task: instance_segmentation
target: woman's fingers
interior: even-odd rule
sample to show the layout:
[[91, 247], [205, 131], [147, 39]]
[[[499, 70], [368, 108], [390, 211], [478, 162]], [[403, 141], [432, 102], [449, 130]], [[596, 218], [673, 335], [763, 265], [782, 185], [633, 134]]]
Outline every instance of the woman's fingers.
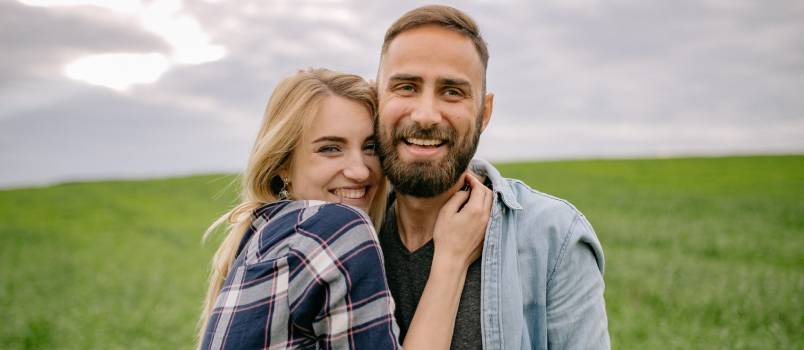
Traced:
[[[458, 191], [447, 201], [442, 209], [442, 213], [454, 213], [458, 212], [462, 205], [466, 202], [470, 195], [470, 191]], [[468, 176], [465, 173], [464, 178]]]
[[471, 190], [469, 199], [463, 209], [471, 211], [476, 214], [483, 213], [484, 209], [486, 210], [490, 209], [490, 205], [486, 205], [489, 201], [491, 197], [491, 192], [474, 174], [468, 173], [465, 176], [470, 186]]
[[465, 172], [460, 179], [469, 185], [469, 191], [459, 191], [449, 198], [440, 211], [435, 225], [434, 238], [437, 255], [441, 256], [446, 254], [448, 260], [460, 262], [465, 268], [480, 256], [486, 229], [489, 220], [490, 206], [493, 200], [493, 192], [489, 189], [473, 174], [469, 172]]

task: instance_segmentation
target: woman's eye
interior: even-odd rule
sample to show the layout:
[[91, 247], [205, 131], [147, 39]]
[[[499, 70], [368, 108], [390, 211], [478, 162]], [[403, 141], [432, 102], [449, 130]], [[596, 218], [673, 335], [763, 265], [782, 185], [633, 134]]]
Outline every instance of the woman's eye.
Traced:
[[340, 151], [340, 148], [336, 146], [332, 145], [327, 145], [319, 148], [317, 152], [322, 153], [332, 153]]
[[373, 142], [365, 144], [363, 149], [366, 154], [372, 155], [376, 155], [377, 150], [378, 146], [377, 143]]

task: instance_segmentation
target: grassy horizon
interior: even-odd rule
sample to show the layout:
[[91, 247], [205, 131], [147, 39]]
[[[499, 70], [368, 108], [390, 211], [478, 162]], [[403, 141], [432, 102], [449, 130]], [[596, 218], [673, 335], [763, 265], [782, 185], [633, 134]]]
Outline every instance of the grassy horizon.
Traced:
[[[588, 217], [603, 245], [606, 256], [606, 296], [612, 345], [616, 348], [680, 349], [695, 348], [762, 349], [799, 349], [804, 347], [804, 214], [804, 155], [613, 160], [609, 159], [508, 163], [496, 164], [504, 176], [521, 179], [538, 190], [569, 200]], [[234, 174], [219, 174], [178, 178], [69, 183], [37, 188], [0, 190], [0, 322], [0, 349], [157, 348], [192, 348], [195, 323], [206, 286], [207, 266], [220, 236], [201, 246], [202, 231], [236, 201]]]

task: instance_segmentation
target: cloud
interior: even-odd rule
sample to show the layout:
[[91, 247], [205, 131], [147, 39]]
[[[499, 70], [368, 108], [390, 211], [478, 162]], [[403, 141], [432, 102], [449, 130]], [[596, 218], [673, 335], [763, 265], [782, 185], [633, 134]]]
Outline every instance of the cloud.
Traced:
[[[728, 123], [709, 125], [681, 124], [671, 121], [652, 124], [623, 122], [617, 123], [586, 121], [537, 121], [528, 124], [492, 123], [482, 136], [477, 156], [502, 161], [521, 160], [602, 157], [607, 158], [671, 156], [756, 153], [783, 154], [801, 147], [801, 141], [804, 137], [804, 120], [791, 120], [783, 122], [760, 125], [750, 128]], [[595, 145], [594, 150], [588, 145]]]
[[68, 64], [64, 70], [66, 76], [73, 79], [83, 81], [95, 85], [107, 87], [117, 90], [125, 90], [133, 84], [147, 84], [155, 82], [169, 67], [169, 61], [164, 55], [156, 53], [138, 54], [122, 53], [106, 54], [85, 56]]
[[[503, 49], [514, 54], [504, 57], [502, 66], [492, 60], [492, 67], [505, 67], [503, 71], [489, 72], [490, 76], [506, 76], [503, 89], [518, 87], [520, 92], [511, 94], [513, 105], [527, 105], [535, 93], [540, 103], [535, 109], [556, 118], [607, 118], [613, 121], [628, 119], [648, 122], [687, 115], [686, 109], [730, 109], [729, 113], [712, 113], [712, 117], [751, 119], [759, 117], [755, 111], [744, 110], [751, 104], [774, 104], [791, 105], [787, 109], [799, 115], [803, 107], [795, 102], [791, 88], [804, 82], [793, 66], [802, 67], [801, 51], [793, 49], [804, 42], [804, 27], [791, 14], [779, 25], [773, 19], [758, 24], [753, 17], [746, 18], [745, 13], [764, 12], [772, 19], [777, 15], [771, 7], [747, 8], [745, 12], [731, 11], [717, 12], [706, 6], [683, 3], [679, 5], [637, 3], [627, 6], [610, 6], [588, 15], [567, 15], [559, 10], [545, 10], [532, 21], [535, 25], [525, 27], [525, 31], [499, 39], [503, 42]], [[521, 37], [526, 38], [523, 50], [513, 51]], [[779, 32], [780, 25], [788, 27]], [[539, 85], [551, 86], [547, 90]]]
[[[400, 14], [426, 2], [289, 1], [159, 1], [166, 9], [150, 24], [137, 14], [143, 6], [120, 12], [91, 6], [31, 7], [12, 2], [0, 2], [0, 20], [5, 24], [0, 39], [5, 61], [0, 70], [0, 163], [14, 165], [0, 172], [0, 186], [16, 181], [45, 182], [68, 178], [181, 173], [212, 170], [235, 170], [242, 166], [271, 90], [280, 79], [306, 67], [327, 67], [374, 78], [384, 31]], [[786, 0], [770, 6], [760, 1], [606, 2], [577, 0], [540, 2], [512, 1], [449, 2], [476, 18], [492, 52], [487, 85], [496, 94], [493, 120], [481, 140], [479, 155], [494, 160], [603, 156], [633, 156], [804, 151], [804, 100], [798, 96], [804, 77], [804, 4]], [[87, 55], [123, 54], [161, 54], [171, 63], [153, 83], [141, 73], [133, 76], [144, 81], [117, 92], [68, 79], [63, 72], [65, 65]]]
[[96, 178], [123, 178], [217, 171], [235, 171], [243, 166], [253, 136], [243, 138], [240, 133], [232, 134], [223, 122], [212, 115], [159, 104], [151, 104], [117, 94], [102, 88], [95, 88], [86, 93], [0, 122], [0, 163], [4, 164], [0, 186], [14, 186]]
[[0, 70], [0, 86], [5, 86], [22, 79], [49, 77], [61, 74], [61, 65], [65, 62], [89, 53], [128, 51], [160, 51], [168, 48], [164, 41], [134, 26], [132, 22], [125, 17], [109, 14], [96, 9], [60, 9], [34, 8], [13, 2], [1, 2], [0, 7], [0, 22], [4, 23], [4, 27], [0, 34], [0, 45], [3, 49], [4, 58]]
[[91, 53], [129, 51], [161, 51], [169, 47], [160, 39], [139, 29], [126, 19], [97, 9], [61, 9], [35, 8], [12, 2], [0, 2], [0, 22], [4, 23], [4, 28], [0, 33], [0, 47], [3, 53], [3, 63], [0, 67], [0, 99], [4, 107], [0, 110], [0, 120], [19, 117], [34, 109], [44, 107], [61, 100], [70, 98], [87, 88], [81, 84], [72, 84], [65, 78], [63, 70], [66, 63]]

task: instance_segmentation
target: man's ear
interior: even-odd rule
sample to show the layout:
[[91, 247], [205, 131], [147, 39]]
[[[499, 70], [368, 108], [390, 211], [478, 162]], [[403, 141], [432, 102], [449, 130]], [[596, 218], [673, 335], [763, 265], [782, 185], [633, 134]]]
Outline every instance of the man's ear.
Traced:
[[494, 93], [489, 93], [484, 96], [484, 109], [482, 113], [482, 119], [481, 132], [485, 130], [490, 120], [492, 113], [493, 107]]

